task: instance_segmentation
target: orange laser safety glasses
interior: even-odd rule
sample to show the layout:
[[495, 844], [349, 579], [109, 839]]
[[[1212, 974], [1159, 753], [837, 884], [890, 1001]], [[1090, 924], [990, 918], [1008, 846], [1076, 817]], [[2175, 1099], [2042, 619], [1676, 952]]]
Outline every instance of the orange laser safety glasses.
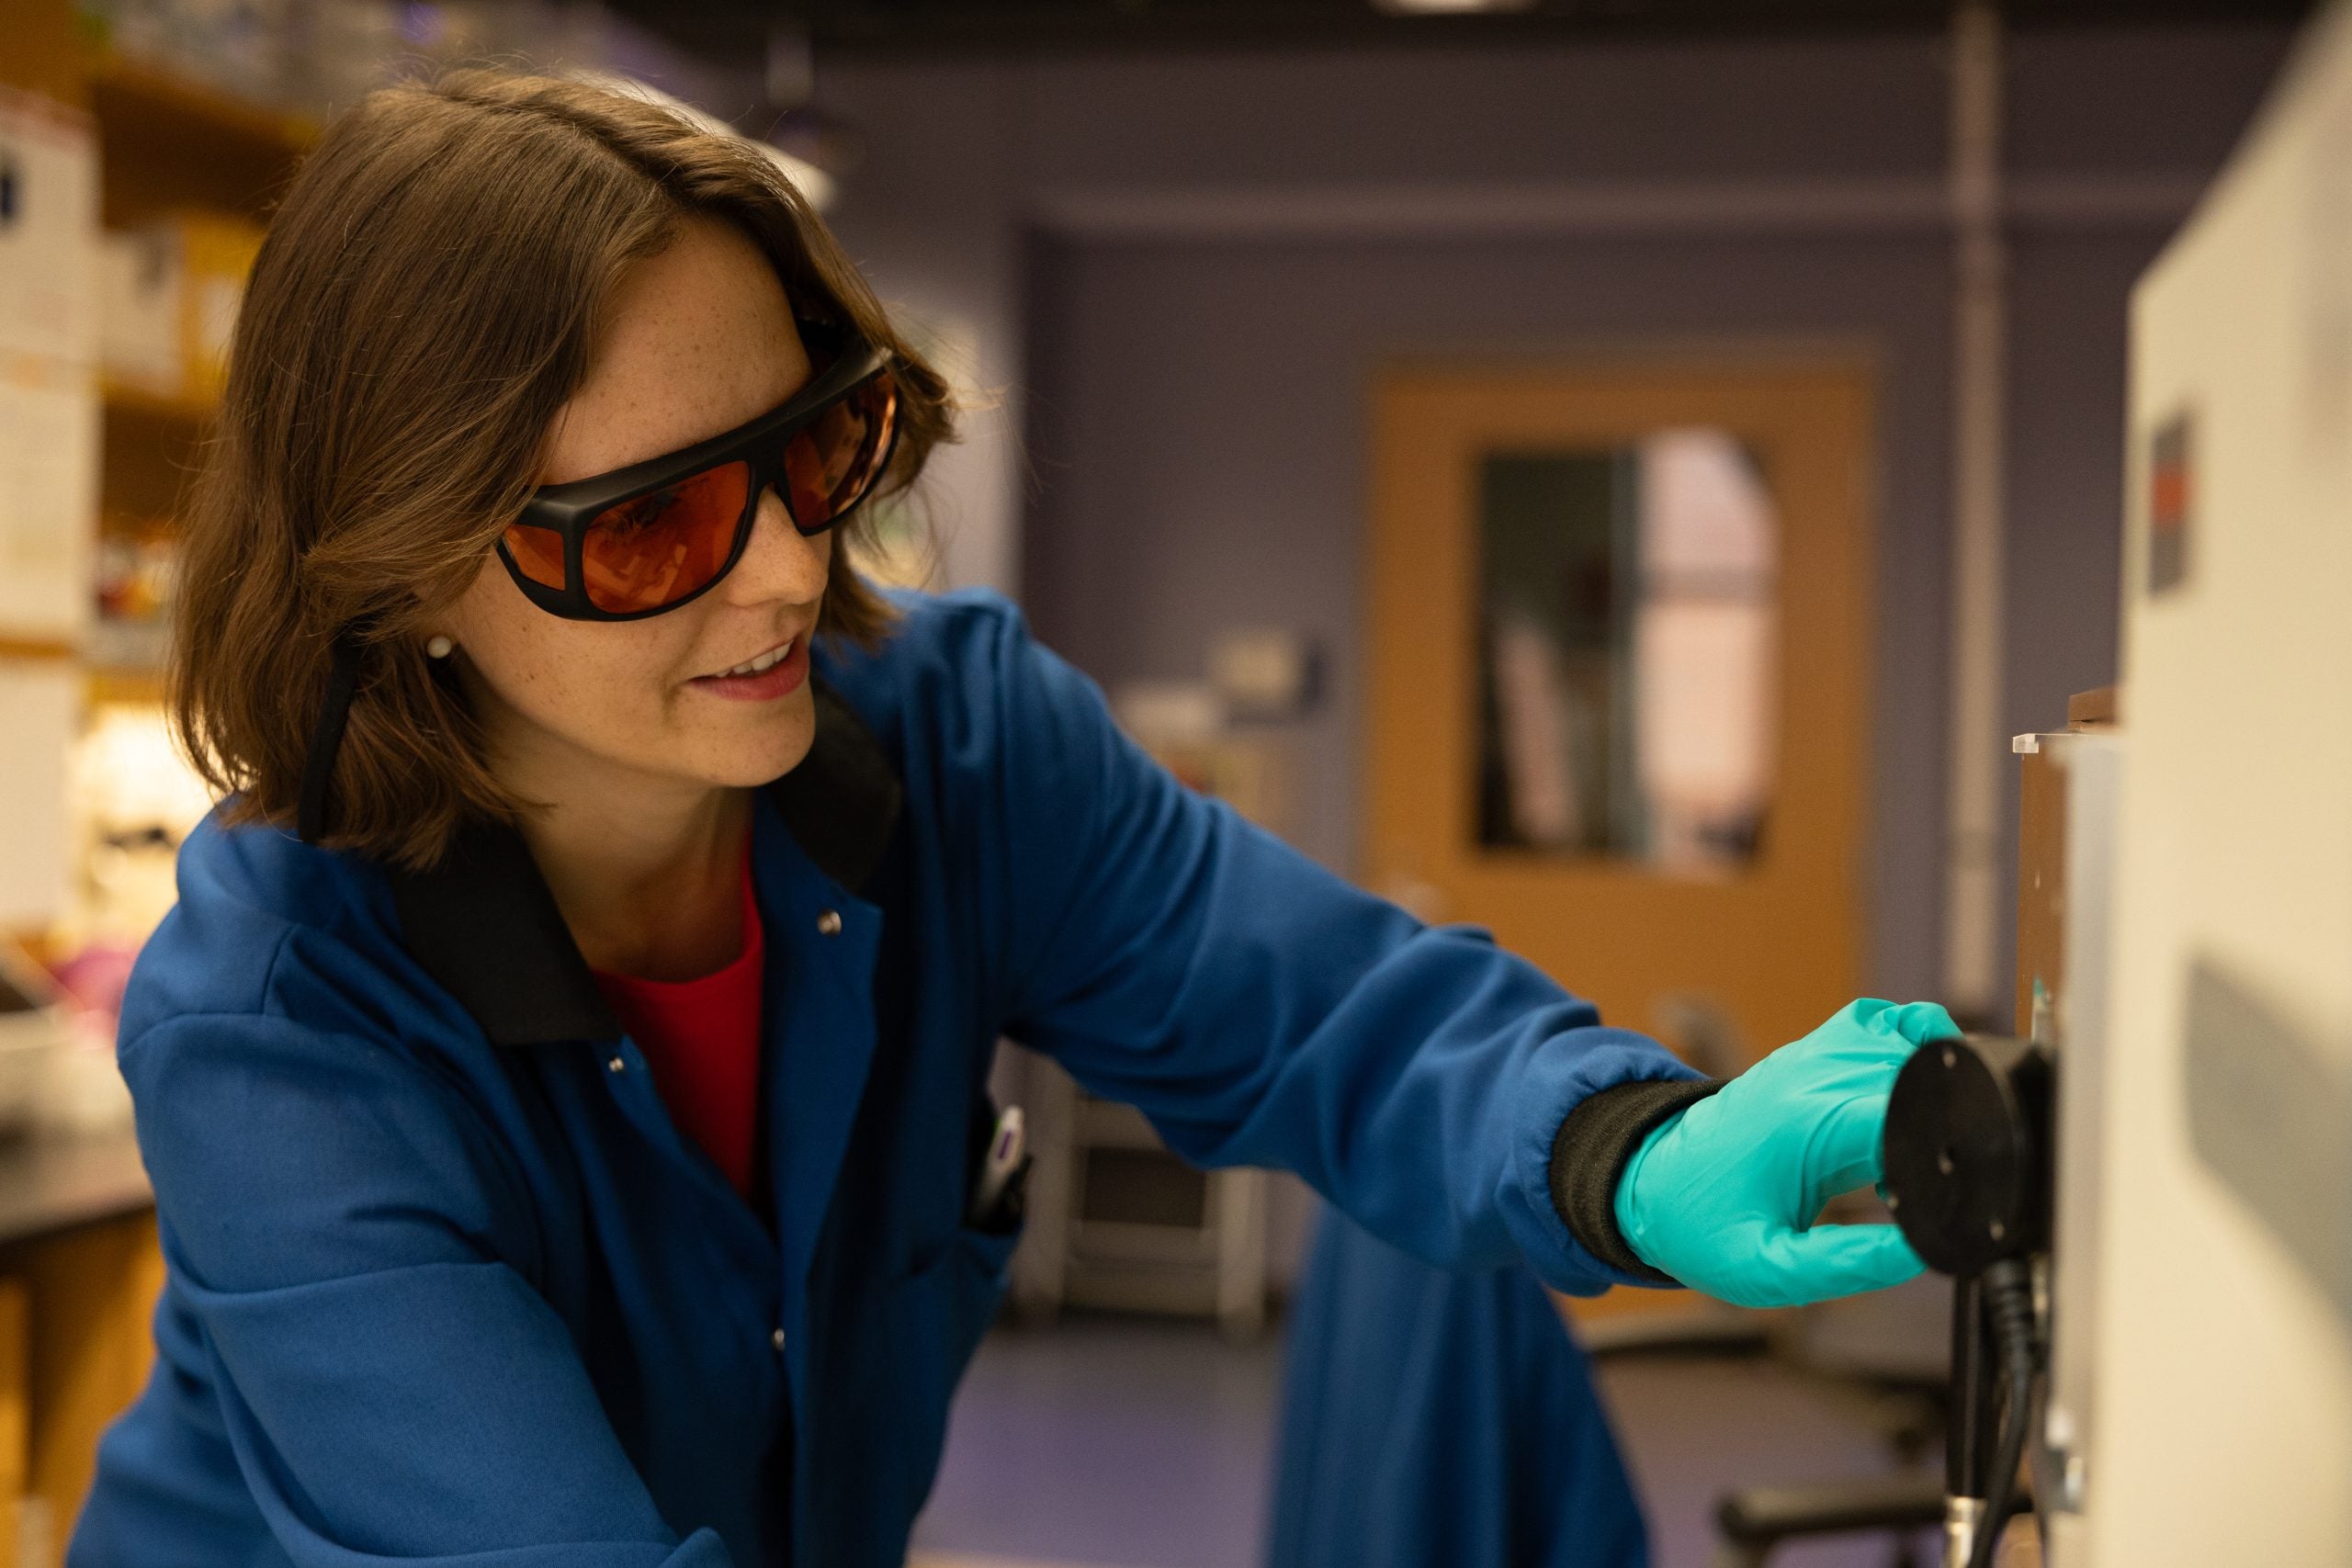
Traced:
[[888, 467], [898, 434], [899, 394], [886, 352], [820, 323], [803, 321], [799, 327], [821, 369], [811, 382], [783, 404], [738, 428], [676, 452], [591, 478], [539, 488], [497, 545], [498, 554], [521, 591], [537, 606], [561, 617], [587, 621], [632, 621], [674, 609], [712, 588], [736, 565], [747, 547], [761, 495], [775, 488], [800, 535], [813, 537], [840, 524], [870, 494]]

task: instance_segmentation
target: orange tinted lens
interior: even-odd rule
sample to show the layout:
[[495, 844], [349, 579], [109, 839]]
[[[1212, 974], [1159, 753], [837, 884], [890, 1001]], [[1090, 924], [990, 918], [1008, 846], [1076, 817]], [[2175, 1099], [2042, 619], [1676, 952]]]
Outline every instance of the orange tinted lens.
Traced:
[[863, 499], [879, 477], [889, 453], [897, 412], [896, 383], [886, 369], [837, 401], [791, 438], [783, 456], [790, 511], [798, 531], [811, 535], [831, 525]]
[[505, 530], [503, 539], [509, 554], [523, 576], [549, 587], [560, 589], [564, 583], [563, 534], [554, 530], [517, 524]]
[[725, 567], [748, 504], [750, 466], [741, 461], [725, 464], [599, 513], [582, 537], [582, 564], [587, 597], [597, 608], [616, 614], [651, 610], [681, 600], [710, 583]]

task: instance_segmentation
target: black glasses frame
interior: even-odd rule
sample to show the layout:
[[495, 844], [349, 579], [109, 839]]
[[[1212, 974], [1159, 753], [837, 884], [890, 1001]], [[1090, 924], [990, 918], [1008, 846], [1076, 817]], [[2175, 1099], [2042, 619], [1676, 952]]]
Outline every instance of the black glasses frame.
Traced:
[[[891, 368], [888, 351], [822, 322], [799, 322], [803, 342], [831, 358], [811, 381], [786, 402], [744, 424], [690, 446], [600, 475], [538, 488], [514, 522], [562, 535], [565, 583], [559, 587], [539, 581], [523, 571], [502, 536], [495, 549], [515, 584], [535, 605], [560, 617], [583, 621], [615, 622], [642, 619], [679, 608], [717, 586], [736, 566], [746, 549], [762, 495], [773, 487], [791, 515], [790, 484], [785, 482], [784, 454], [791, 438], [837, 403]], [[588, 596], [582, 562], [583, 539], [591, 523], [605, 512], [737, 460], [747, 462], [752, 472], [746, 502], [725, 562], [709, 581], [674, 600], [648, 609], [616, 612], [599, 608]], [[838, 526], [867, 500], [868, 491], [813, 529], [793, 522], [803, 536], [815, 537]], [[892, 459], [900, 423], [894, 417], [883, 449], [873, 465], [877, 479]]]

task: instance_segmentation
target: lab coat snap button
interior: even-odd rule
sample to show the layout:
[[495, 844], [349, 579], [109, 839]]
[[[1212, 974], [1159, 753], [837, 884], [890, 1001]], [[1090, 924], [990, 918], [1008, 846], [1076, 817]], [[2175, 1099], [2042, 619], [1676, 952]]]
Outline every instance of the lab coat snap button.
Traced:
[[785, 1348], [786, 1341], [786, 1331], [779, 1325], [773, 1330], [771, 1337], [772, 1345], [776, 1352], [781, 1353]]
[[840, 933], [843, 927], [842, 917], [834, 909], [826, 909], [820, 912], [817, 919], [817, 928], [820, 934], [830, 937]]
[[607, 1065], [610, 1071], [615, 1074], [619, 1074], [625, 1071], [626, 1064], [624, 1057], [618, 1055], [614, 1055], [608, 1061]]

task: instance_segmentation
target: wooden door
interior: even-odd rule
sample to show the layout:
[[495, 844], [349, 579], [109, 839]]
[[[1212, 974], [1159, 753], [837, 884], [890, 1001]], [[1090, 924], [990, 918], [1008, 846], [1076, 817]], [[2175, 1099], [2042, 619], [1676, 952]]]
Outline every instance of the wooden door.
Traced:
[[1365, 865], [1373, 886], [1440, 919], [1482, 924], [1619, 1024], [1676, 1039], [1707, 1018], [1730, 1026], [1713, 1068], [1733, 1068], [1812, 1028], [1857, 993], [1863, 882], [1871, 397], [1867, 371], [1849, 364], [1613, 362], [1586, 366], [1397, 367], [1377, 378], [1367, 641], [1370, 675]]

